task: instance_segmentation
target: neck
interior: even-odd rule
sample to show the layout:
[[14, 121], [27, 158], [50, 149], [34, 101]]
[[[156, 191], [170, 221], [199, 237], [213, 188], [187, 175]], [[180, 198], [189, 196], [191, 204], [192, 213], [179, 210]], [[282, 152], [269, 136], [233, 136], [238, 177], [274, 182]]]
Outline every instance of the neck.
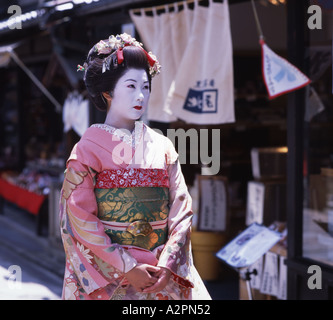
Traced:
[[135, 120], [128, 120], [122, 119], [124, 120], [119, 119], [115, 119], [107, 116], [104, 123], [118, 129], [125, 129], [131, 132], [134, 130], [135, 126]]

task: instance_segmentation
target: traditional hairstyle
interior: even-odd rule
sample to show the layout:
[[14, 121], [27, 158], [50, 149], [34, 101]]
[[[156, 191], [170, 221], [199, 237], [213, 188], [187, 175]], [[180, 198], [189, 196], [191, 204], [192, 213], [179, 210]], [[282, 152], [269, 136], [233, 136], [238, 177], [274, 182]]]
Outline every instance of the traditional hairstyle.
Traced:
[[155, 56], [145, 51], [140, 43], [130, 36], [124, 33], [116, 36], [110, 36], [108, 40], [102, 40], [93, 46], [89, 53], [86, 61], [82, 66], [78, 64], [78, 71], [84, 71], [84, 81], [91, 100], [98, 109], [103, 111], [107, 111], [107, 103], [102, 94], [104, 92], [110, 92], [112, 97], [114, 88], [120, 77], [122, 77], [127, 70], [131, 68], [145, 70], [147, 74], [149, 83], [149, 88], [151, 88], [151, 78], [160, 72], [160, 66]]

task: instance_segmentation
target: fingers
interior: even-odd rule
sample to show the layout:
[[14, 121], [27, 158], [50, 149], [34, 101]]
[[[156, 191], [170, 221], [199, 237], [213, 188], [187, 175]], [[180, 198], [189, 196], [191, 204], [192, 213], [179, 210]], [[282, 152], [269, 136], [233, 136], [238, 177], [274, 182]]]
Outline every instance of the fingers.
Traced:
[[157, 267], [150, 265], [146, 264], [142, 264], [134, 268], [133, 272], [127, 275], [130, 283], [135, 289], [135, 290], [139, 292], [150, 293], [161, 291], [167, 284], [170, 277], [170, 271], [166, 269], [161, 267]]
[[161, 267], [159, 271], [153, 274], [159, 279], [153, 285], [144, 289], [143, 292], [148, 293], [155, 293], [165, 288], [165, 287], [168, 283], [171, 276], [171, 272], [169, 269]]
[[155, 282], [156, 283], [151, 286], [147, 287], [141, 292], [148, 293], [152, 293], [161, 291], [166, 285], [167, 284], [166, 281], [159, 279], [159, 280]]
[[155, 273], [160, 271], [161, 269], [160, 267], [156, 267], [151, 265], [146, 265], [146, 269], [148, 272], [152, 272]]
[[154, 278], [154, 281], [147, 282], [144, 284], [138, 287], [135, 287], [136, 291], [141, 292], [146, 292], [145, 290], [154, 286], [157, 281], [157, 278]]
[[147, 287], [142, 291], [146, 293], [151, 293], [161, 291], [167, 285], [168, 281], [168, 276], [164, 273], [162, 273], [158, 279], [152, 286]]
[[157, 269], [154, 267], [150, 268], [150, 266], [148, 265], [138, 265], [128, 272], [126, 274], [126, 278], [129, 283], [138, 291], [140, 291], [144, 288], [148, 287], [152, 285], [157, 281], [157, 277], [152, 274], [151, 274], [149, 270], [155, 271]]

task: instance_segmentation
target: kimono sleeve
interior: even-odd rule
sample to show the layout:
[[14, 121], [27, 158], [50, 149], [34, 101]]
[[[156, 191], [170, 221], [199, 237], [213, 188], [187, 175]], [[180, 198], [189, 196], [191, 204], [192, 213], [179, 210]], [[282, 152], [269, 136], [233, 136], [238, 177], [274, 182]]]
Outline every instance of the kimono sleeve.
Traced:
[[180, 166], [179, 161], [176, 162], [168, 166], [169, 181], [170, 185], [169, 194], [169, 203], [170, 207], [168, 221], [168, 239], [160, 256], [158, 266], [166, 267], [173, 272], [174, 280], [180, 284], [187, 287], [194, 287], [190, 280], [189, 270], [192, 263], [192, 255], [190, 245], [191, 222], [193, 214], [192, 209], [192, 201], [187, 189], [187, 187]]
[[61, 194], [61, 206], [60, 219], [62, 238], [66, 254], [67, 261], [69, 261], [71, 269], [72, 277], [76, 278], [79, 284], [88, 295], [114, 282], [118, 282], [124, 278], [124, 274], [136, 266], [137, 262], [127, 251], [117, 244], [113, 244], [104, 231], [103, 225], [97, 216], [97, 204], [94, 191], [94, 178], [95, 174], [93, 170], [87, 166], [76, 160], [70, 160], [68, 164]]

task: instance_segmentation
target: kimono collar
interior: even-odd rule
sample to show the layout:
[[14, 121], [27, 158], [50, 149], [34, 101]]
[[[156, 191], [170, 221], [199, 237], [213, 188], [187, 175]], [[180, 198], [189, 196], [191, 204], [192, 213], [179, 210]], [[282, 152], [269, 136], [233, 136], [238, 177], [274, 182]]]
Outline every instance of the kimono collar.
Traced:
[[135, 148], [141, 139], [143, 131], [144, 126], [142, 121], [135, 121], [135, 127], [131, 134], [128, 130], [120, 128], [116, 128], [110, 125], [106, 124], [94, 124], [90, 126], [92, 127], [101, 129], [111, 134], [116, 136], [122, 141], [127, 144], [133, 146], [131, 147]]

